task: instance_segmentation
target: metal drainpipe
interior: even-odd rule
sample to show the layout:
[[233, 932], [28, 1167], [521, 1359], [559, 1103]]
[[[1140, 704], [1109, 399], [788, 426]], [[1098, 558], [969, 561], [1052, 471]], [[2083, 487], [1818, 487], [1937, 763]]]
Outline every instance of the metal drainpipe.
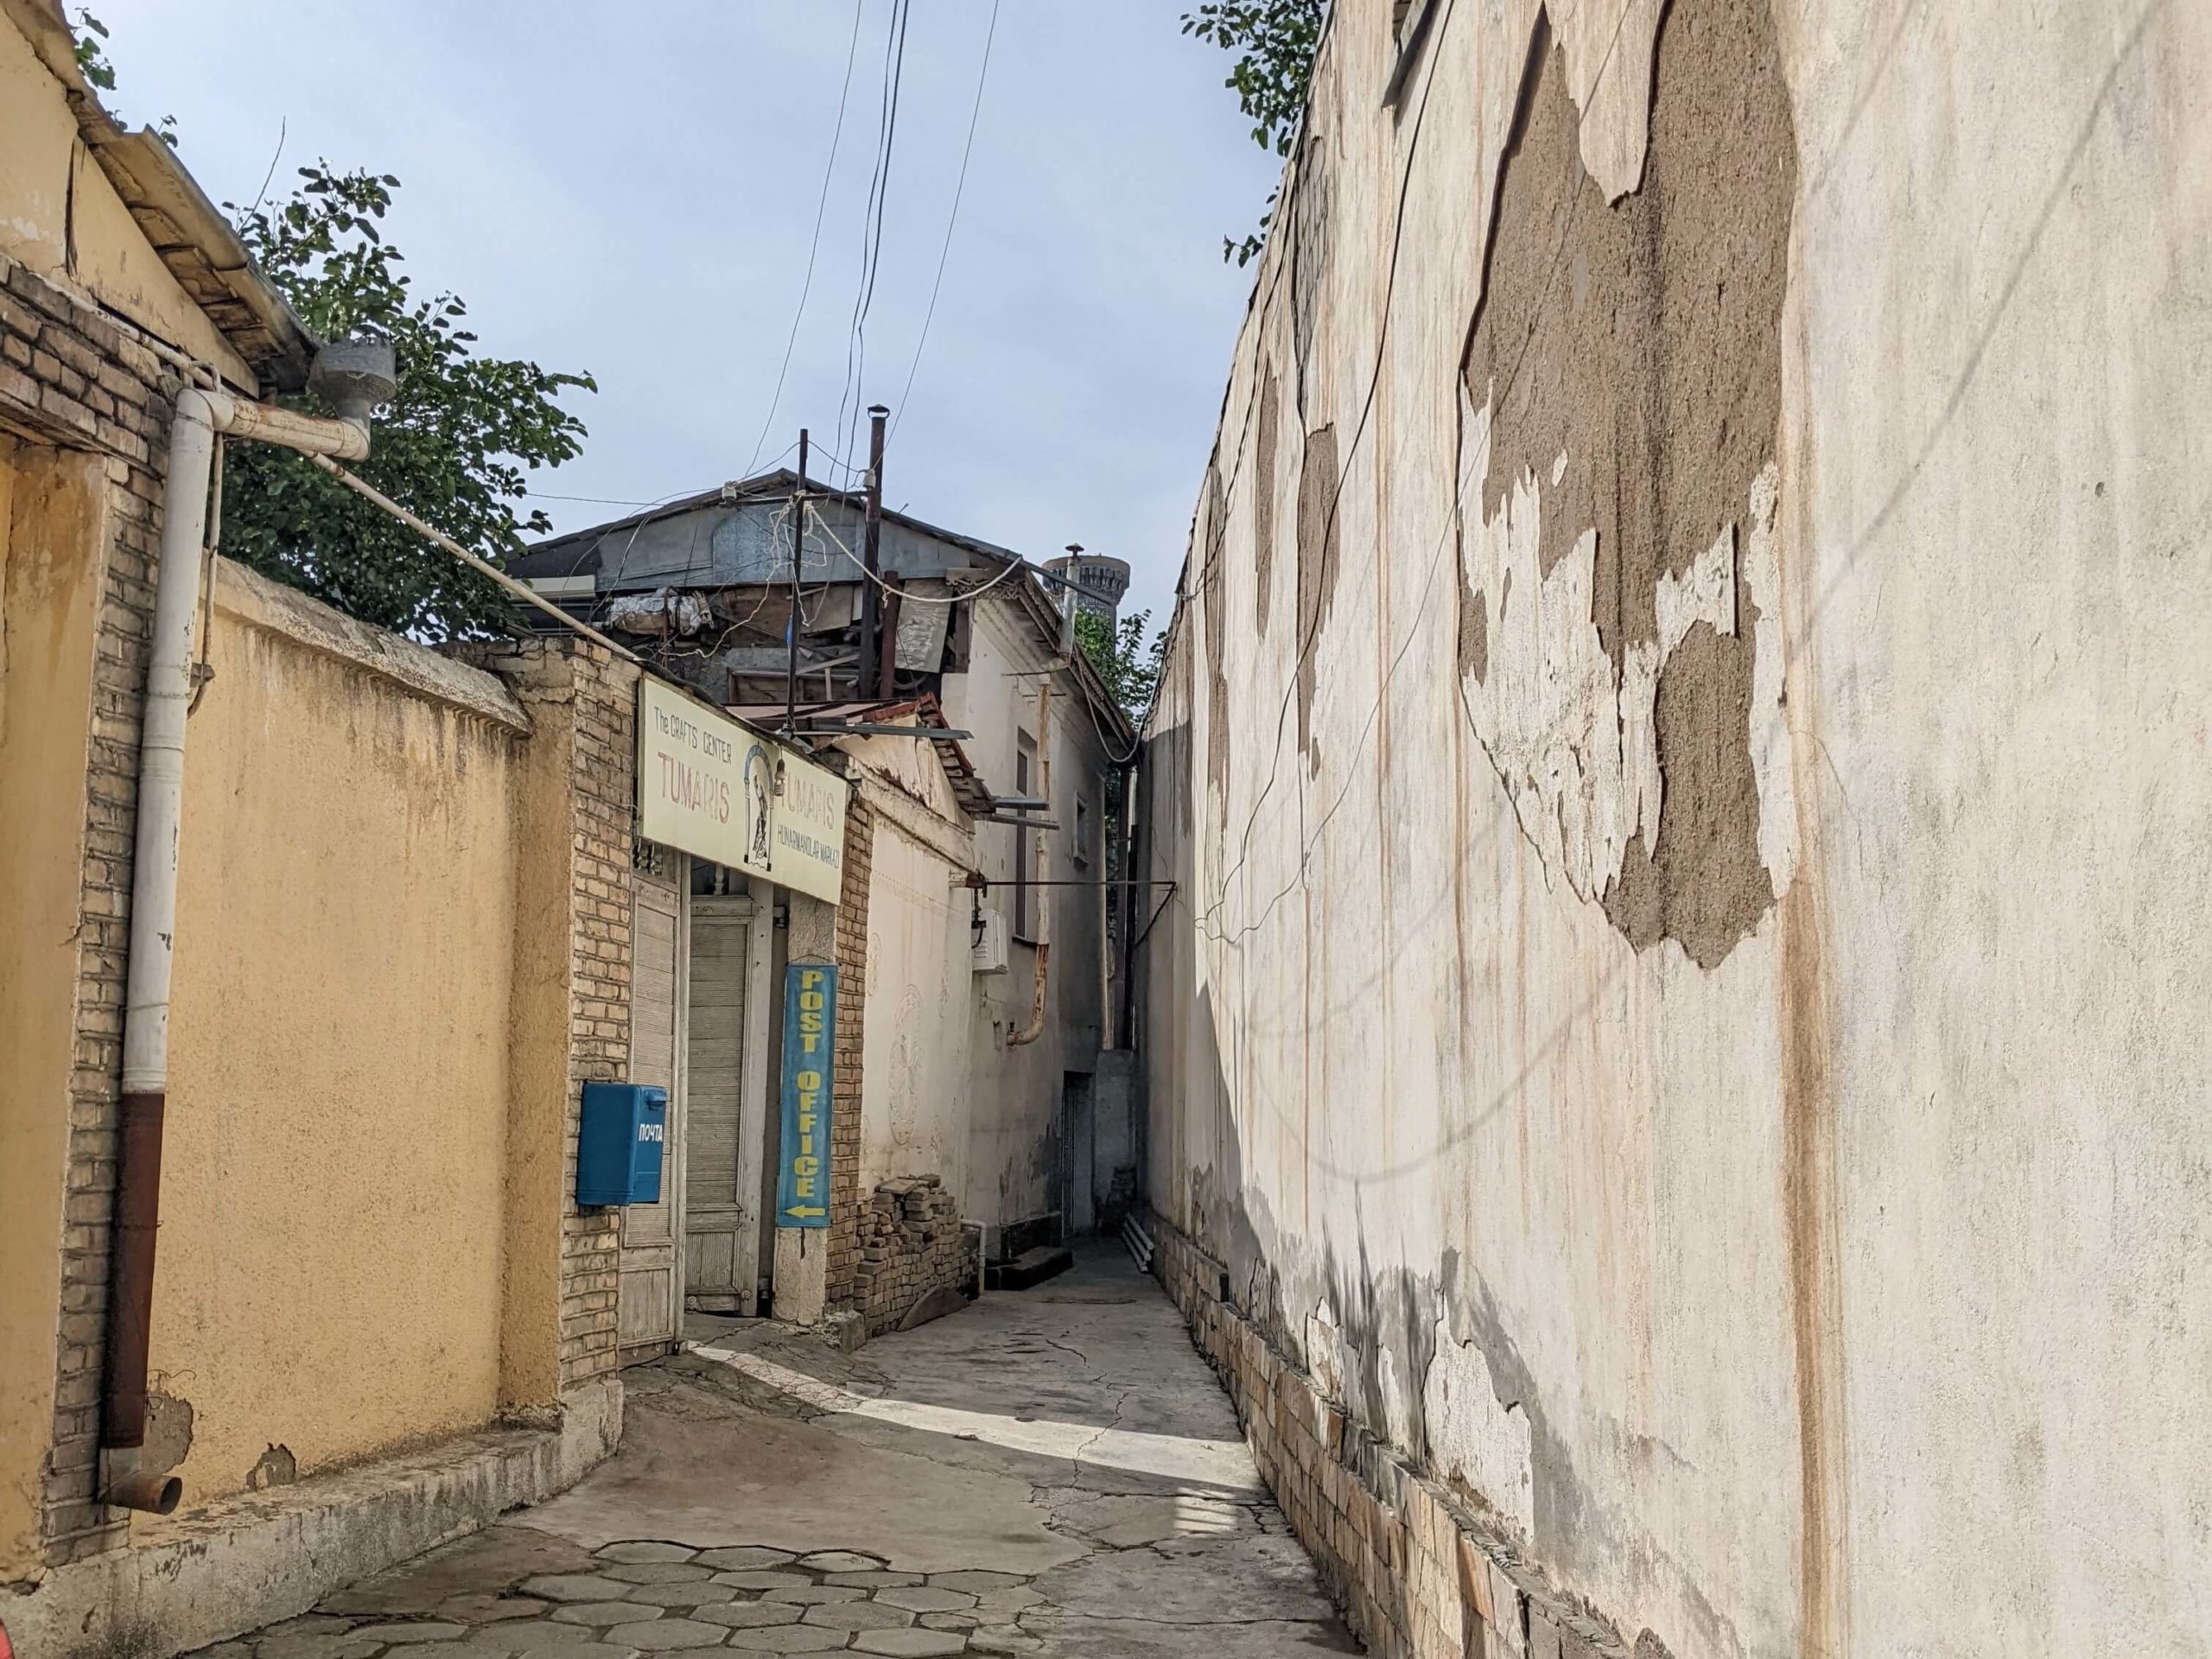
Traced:
[[[1007, 1039], [1009, 1046], [1033, 1044], [1043, 1035], [1046, 1021], [1047, 969], [1050, 944], [1051, 889], [1048, 831], [1039, 829], [1033, 857], [1033, 877], [1039, 894], [1039, 938], [1034, 947], [1036, 968], [1033, 1011], [1029, 1025], [1020, 1032], [1011, 1033]], [[1049, 673], [1039, 681], [1039, 794], [1047, 804], [1046, 813], [1052, 810], [1051, 709], [1052, 679]]]
[[369, 410], [393, 391], [390, 347], [378, 342], [339, 342], [317, 357], [317, 391], [346, 413], [339, 419], [321, 418], [238, 399], [218, 389], [188, 386], [178, 393], [170, 434], [148, 684], [139, 763], [114, 1229], [111, 1243], [103, 1401], [104, 1503], [168, 1515], [181, 1498], [181, 1480], [171, 1474], [138, 1470], [149, 1408], [148, 1366], [168, 1058], [168, 1028], [185, 753], [210, 486], [218, 434], [357, 461], [370, 452]]

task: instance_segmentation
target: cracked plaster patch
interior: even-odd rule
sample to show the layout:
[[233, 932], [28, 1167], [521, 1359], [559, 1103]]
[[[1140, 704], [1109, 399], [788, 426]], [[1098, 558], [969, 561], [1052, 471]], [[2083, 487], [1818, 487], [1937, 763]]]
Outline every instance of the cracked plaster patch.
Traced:
[[[1771, 461], [1757, 475], [1744, 509], [1742, 550], [1732, 522], [1682, 575], [1662, 574], [1655, 589], [1656, 637], [1630, 645], [1618, 673], [1592, 619], [1597, 532], [1585, 530], [1548, 574], [1539, 568], [1542, 499], [1537, 478], [1526, 473], [1512, 485], [1495, 517], [1482, 514], [1480, 452], [1488, 445], [1491, 410], [1461, 387], [1462, 435], [1463, 593], [1478, 606], [1486, 647], [1483, 674], [1462, 673], [1466, 705], [1488, 756], [1510, 798], [1522, 832], [1540, 854], [1547, 885], [1561, 880], [1580, 899], [1598, 904], [1621, 874], [1632, 839], [1656, 846], [1666, 804], [1655, 720], [1659, 684], [1669, 662], [1698, 622], [1730, 639], [1738, 636], [1737, 587], [1739, 577], [1760, 617], [1773, 617], [1780, 585], [1774, 542], [1779, 474]], [[1753, 632], [1754, 674], [1747, 739], [1758, 785], [1758, 853], [1777, 893], [1786, 888], [1796, 867], [1795, 806], [1783, 705], [1781, 628], [1772, 623]]]
[[1519, 1528], [1522, 1537], [1534, 1535], [1533, 1454], [1531, 1426], [1521, 1403], [1500, 1401], [1485, 1354], [1475, 1343], [1454, 1343], [1446, 1319], [1438, 1319], [1435, 1348], [1422, 1389], [1424, 1421], [1432, 1465], [1440, 1477], [1461, 1482]]

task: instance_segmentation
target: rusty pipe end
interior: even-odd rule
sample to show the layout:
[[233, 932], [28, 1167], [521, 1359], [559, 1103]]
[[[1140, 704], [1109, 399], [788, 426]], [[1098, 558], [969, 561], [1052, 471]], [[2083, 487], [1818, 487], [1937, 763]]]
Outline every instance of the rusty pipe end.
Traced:
[[122, 1097], [117, 1189], [110, 1269], [101, 1440], [110, 1449], [129, 1451], [143, 1446], [147, 1420], [149, 1335], [154, 1286], [166, 1093], [154, 1090], [126, 1091]]
[[182, 1488], [181, 1478], [173, 1474], [132, 1471], [113, 1476], [101, 1497], [104, 1503], [111, 1506], [138, 1510], [165, 1516], [174, 1513], [181, 1500]]

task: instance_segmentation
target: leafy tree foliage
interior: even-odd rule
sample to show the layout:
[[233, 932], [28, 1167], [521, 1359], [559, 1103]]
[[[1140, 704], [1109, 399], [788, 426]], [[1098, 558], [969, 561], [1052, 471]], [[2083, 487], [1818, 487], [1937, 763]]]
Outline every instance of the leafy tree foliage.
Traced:
[[[79, 8], [75, 14], [76, 28], [73, 31], [74, 60], [87, 84], [100, 92], [113, 93], [118, 85], [116, 71], [105, 54], [103, 42], [111, 38], [110, 29], [86, 8]], [[154, 127], [155, 135], [175, 149], [177, 143], [175, 117], [164, 115]]]
[[[1237, 94], [1241, 111], [1255, 123], [1250, 131], [1255, 144], [1287, 157], [1309, 94], [1312, 69], [1326, 10], [1326, 0], [1217, 0], [1182, 16], [1182, 31], [1236, 54], [1233, 68], [1224, 85]], [[1261, 251], [1280, 191], [1271, 193], [1256, 231], [1241, 239], [1224, 238], [1224, 257], [1243, 266]]]
[[[556, 400], [565, 388], [596, 389], [591, 376], [547, 372], [533, 362], [478, 356], [462, 301], [449, 292], [419, 297], [380, 226], [391, 205], [396, 177], [318, 165], [300, 169], [302, 183], [288, 201], [241, 209], [226, 202], [246, 246], [310, 328], [327, 338], [376, 333], [394, 343], [400, 385], [392, 402], [378, 413], [372, 455], [354, 471], [461, 544], [499, 565], [551, 524], [539, 510], [518, 517], [512, 505], [524, 495], [526, 469], [557, 465], [578, 454], [585, 427]], [[227, 554], [365, 620], [420, 638], [439, 639], [497, 632], [506, 625], [510, 603], [499, 590], [288, 450], [267, 445], [231, 445], [226, 465], [221, 544]]]
[[1144, 645], [1144, 634], [1150, 623], [1150, 612], [1141, 612], [1112, 621], [1086, 611], [1078, 611], [1075, 626], [1077, 639], [1111, 695], [1133, 722], [1141, 722], [1150, 706], [1166, 642], [1164, 631], [1155, 635], [1148, 649]]
[[110, 29], [88, 10], [80, 8], [76, 14], [79, 31], [74, 37], [74, 58], [87, 83], [100, 91], [113, 92], [117, 85], [115, 71], [106, 59], [101, 43], [110, 38]]

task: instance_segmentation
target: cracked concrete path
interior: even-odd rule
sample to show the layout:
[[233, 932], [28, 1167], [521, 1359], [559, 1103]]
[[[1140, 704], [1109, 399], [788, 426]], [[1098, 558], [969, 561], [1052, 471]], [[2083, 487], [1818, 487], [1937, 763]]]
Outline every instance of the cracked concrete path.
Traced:
[[1156, 1285], [1116, 1249], [1084, 1249], [1074, 1270], [1025, 1293], [994, 1293], [959, 1313], [846, 1355], [810, 1334], [766, 1321], [694, 1320], [688, 1352], [626, 1372], [626, 1434], [619, 1452], [569, 1494], [327, 1599], [315, 1613], [203, 1652], [211, 1659], [609, 1659], [714, 1653], [1038, 1654], [1061, 1659], [1272, 1659], [1275, 1656], [1357, 1652], [1252, 1465], [1227, 1399]]

